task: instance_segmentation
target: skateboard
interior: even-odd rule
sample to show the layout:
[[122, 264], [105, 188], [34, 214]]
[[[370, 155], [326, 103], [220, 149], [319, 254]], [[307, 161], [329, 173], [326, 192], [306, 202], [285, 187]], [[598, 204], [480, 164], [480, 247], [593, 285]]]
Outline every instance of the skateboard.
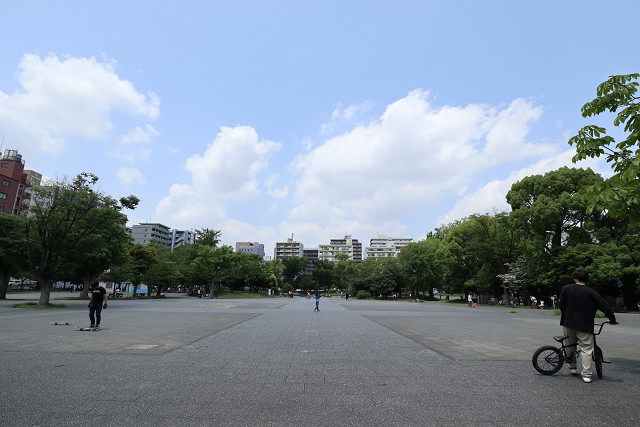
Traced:
[[51, 322], [52, 325], [70, 325], [70, 323], [68, 322]]
[[78, 330], [76, 331], [98, 331], [99, 329], [100, 328], [91, 327], [87, 327], [83, 328], [81, 327], [76, 329]]

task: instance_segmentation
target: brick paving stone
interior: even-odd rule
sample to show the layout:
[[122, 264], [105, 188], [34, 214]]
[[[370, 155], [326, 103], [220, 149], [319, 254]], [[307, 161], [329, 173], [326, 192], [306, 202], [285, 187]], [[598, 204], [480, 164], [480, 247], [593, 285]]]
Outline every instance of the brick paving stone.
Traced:
[[[88, 321], [86, 302], [68, 301], [65, 310], [10, 309], [16, 298], [38, 298], [27, 294], [11, 295], [13, 301], [0, 301], [0, 377], [1, 425], [182, 425], [279, 426], [324, 425], [408, 426], [413, 425], [484, 425], [491, 426], [555, 424], [611, 425], [640, 425], [640, 411], [636, 400], [640, 386], [639, 351], [640, 315], [619, 314], [621, 325], [606, 327], [598, 342], [613, 363], [605, 366], [605, 377], [588, 385], [564, 371], [550, 377], [537, 374], [529, 359], [538, 346], [554, 343], [551, 337], [560, 333], [559, 319], [539, 310], [520, 309], [514, 315], [503, 307], [469, 308], [452, 304], [322, 299], [319, 314], [312, 299], [205, 300], [192, 298], [174, 298], [157, 301], [111, 301], [103, 317], [103, 331], [78, 333], [74, 327]], [[73, 326], [53, 326], [50, 321], [72, 320]], [[583, 407], [584, 416], [567, 408]]]

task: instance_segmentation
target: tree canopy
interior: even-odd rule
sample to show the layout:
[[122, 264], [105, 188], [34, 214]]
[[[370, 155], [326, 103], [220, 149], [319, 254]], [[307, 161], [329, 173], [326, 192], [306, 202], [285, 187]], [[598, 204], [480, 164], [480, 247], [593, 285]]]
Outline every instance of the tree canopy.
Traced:
[[634, 223], [640, 220], [640, 98], [636, 95], [638, 88], [639, 73], [612, 76], [597, 87], [596, 98], [584, 104], [581, 110], [583, 117], [592, 117], [607, 112], [614, 114], [613, 125], [622, 128], [625, 135], [623, 139], [616, 141], [611, 135], [607, 135], [606, 128], [594, 125], [586, 125], [568, 143], [576, 146], [576, 154], [573, 158], [574, 162], [587, 158], [605, 157], [615, 173], [612, 177], [604, 182], [593, 185], [586, 194], [589, 200], [588, 213], [605, 210], [614, 217], [631, 219]]

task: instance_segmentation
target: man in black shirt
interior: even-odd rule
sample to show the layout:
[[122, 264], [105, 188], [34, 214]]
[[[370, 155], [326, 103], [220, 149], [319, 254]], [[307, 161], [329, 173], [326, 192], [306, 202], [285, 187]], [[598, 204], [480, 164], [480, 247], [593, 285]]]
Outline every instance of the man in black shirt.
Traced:
[[[617, 323], [614, 313], [598, 292], [586, 286], [588, 275], [584, 270], [577, 270], [571, 275], [575, 283], [564, 286], [560, 295], [559, 307], [562, 313], [560, 323], [563, 327], [564, 334], [568, 336], [568, 344], [578, 343], [579, 350], [582, 354], [582, 380], [587, 383], [591, 383], [591, 366], [594, 343], [593, 335], [594, 329], [594, 319], [598, 308], [609, 318], [612, 325]], [[569, 364], [571, 374], [578, 374], [575, 352]]]
[[98, 281], [94, 281], [91, 286], [92, 286], [89, 305], [90, 311], [89, 315], [91, 323], [92, 328], [97, 328], [100, 326], [101, 318], [101, 312], [103, 308], [106, 309], [107, 307], [107, 296], [106, 291], [104, 287], [100, 286]]

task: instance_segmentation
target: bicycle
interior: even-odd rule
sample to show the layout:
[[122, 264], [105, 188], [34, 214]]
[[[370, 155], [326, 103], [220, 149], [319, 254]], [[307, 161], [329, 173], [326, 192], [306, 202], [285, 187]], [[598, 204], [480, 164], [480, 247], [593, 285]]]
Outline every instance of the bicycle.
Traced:
[[[559, 371], [565, 362], [569, 363], [574, 350], [568, 353], [567, 349], [573, 347], [577, 347], [577, 343], [565, 346], [564, 342], [569, 336], [554, 336], [553, 339], [561, 344], [560, 348], [549, 345], [541, 347], [534, 352], [532, 359], [533, 367], [540, 373], [546, 375], [551, 375]], [[602, 364], [612, 362], [603, 360], [603, 352], [596, 342], [596, 336], [600, 334], [604, 325], [610, 321], [605, 321], [600, 324], [594, 324], [599, 327], [598, 332], [594, 334], [594, 344], [593, 359], [595, 363], [596, 371], [599, 378], [603, 377]]]

